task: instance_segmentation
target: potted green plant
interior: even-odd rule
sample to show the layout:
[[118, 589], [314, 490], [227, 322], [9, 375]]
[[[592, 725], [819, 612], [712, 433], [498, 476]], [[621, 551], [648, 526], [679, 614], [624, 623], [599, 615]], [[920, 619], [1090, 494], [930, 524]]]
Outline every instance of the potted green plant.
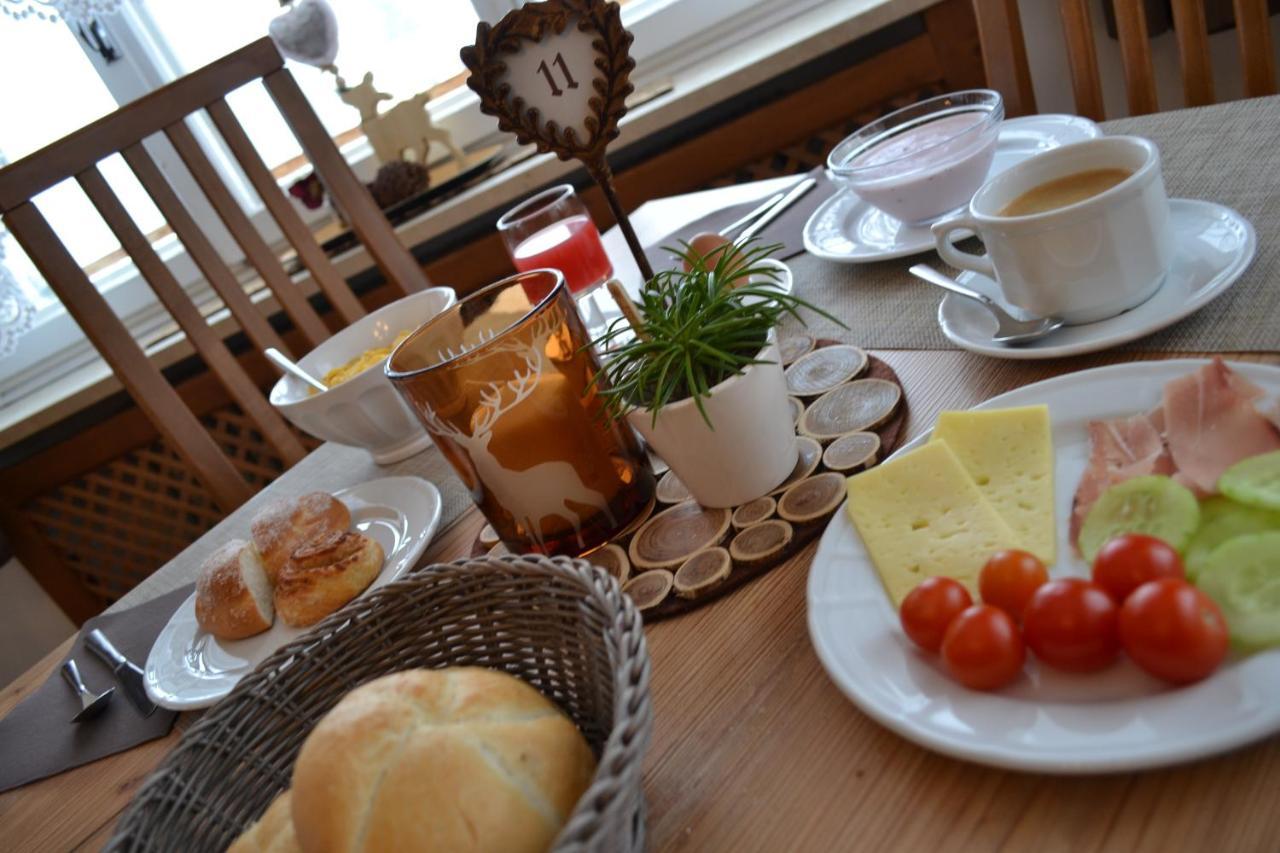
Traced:
[[732, 507], [768, 493], [789, 475], [797, 462], [795, 431], [777, 346], [776, 327], [788, 315], [804, 322], [798, 311], [806, 308], [835, 321], [830, 315], [779, 287], [781, 265], [766, 259], [777, 246], [727, 246], [705, 258], [685, 245], [684, 250], [670, 250], [682, 260], [684, 268], [661, 271], [643, 287], [636, 305], [616, 290], [626, 318], [616, 321], [594, 344], [606, 354], [603, 371], [609, 387], [602, 391], [612, 417], [626, 417], [675, 472], [698, 502], [707, 507]]

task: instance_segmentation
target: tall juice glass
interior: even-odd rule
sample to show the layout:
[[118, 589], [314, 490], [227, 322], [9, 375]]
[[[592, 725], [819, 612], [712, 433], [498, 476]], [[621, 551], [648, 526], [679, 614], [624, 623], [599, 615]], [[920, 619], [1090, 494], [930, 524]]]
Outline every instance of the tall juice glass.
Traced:
[[562, 274], [556, 270], [536, 270], [499, 281], [460, 301], [411, 334], [389, 357], [385, 371], [445, 455], [502, 541], [514, 552], [583, 555], [642, 522], [654, 499], [654, 475], [631, 429], [605, 417], [599, 391], [590, 384], [601, 370]]
[[[545, 268], [557, 269], [561, 271], [571, 292], [576, 296], [592, 290], [607, 281], [613, 275], [613, 269], [593, 220], [571, 185], [565, 184], [550, 188], [525, 200], [498, 219], [497, 226], [515, 268], [520, 272]], [[530, 297], [537, 300], [542, 294], [531, 292]]]

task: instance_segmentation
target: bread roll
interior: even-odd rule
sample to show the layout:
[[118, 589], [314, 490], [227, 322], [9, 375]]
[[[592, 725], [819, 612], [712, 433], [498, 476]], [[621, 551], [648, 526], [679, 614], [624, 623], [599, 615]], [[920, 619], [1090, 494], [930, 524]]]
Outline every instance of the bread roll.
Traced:
[[204, 561], [196, 587], [195, 613], [199, 625], [214, 636], [229, 640], [239, 639], [259, 633], [270, 627], [274, 618], [271, 586], [256, 548], [243, 540], [233, 539], [221, 546]]
[[275, 606], [281, 618], [288, 624], [295, 627], [311, 625], [333, 612], [363, 591], [380, 572], [385, 555], [378, 542], [359, 532], [346, 531], [330, 534], [298, 548], [276, 577]]
[[251, 536], [262, 557], [263, 563], [270, 581], [274, 586], [279, 572], [297, 548], [336, 532], [344, 532], [351, 527], [350, 512], [346, 505], [328, 493], [314, 492], [299, 497], [282, 499], [272, 502], [259, 511], [251, 523]]
[[234, 841], [225, 853], [300, 853], [292, 822], [291, 805], [291, 792], [287, 789], [274, 800], [263, 815]]
[[293, 818], [302, 851], [478, 851], [530, 852], [547, 850], [593, 778], [595, 761], [588, 744], [572, 722], [534, 688], [513, 677], [495, 671], [468, 667], [439, 670], [411, 670], [379, 678], [350, 692], [319, 723], [302, 746], [293, 775]]

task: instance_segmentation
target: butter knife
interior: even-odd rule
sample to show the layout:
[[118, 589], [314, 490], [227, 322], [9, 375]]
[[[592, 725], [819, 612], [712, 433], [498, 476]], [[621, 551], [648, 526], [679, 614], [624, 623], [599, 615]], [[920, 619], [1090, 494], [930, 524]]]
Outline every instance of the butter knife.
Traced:
[[129, 700], [145, 718], [155, 711], [157, 706], [149, 698], [145, 689], [143, 672], [120, 653], [100, 630], [94, 628], [85, 637], [85, 646], [109, 665]]

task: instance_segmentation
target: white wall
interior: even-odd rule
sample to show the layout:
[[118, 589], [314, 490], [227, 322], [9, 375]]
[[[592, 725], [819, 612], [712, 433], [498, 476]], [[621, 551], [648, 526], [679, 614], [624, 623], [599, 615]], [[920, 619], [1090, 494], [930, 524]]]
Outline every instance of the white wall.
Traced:
[[0, 567], [0, 686], [6, 685], [28, 669], [75, 632], [75, 627], [17, 560], [12, 559]]
[[[1018, 0], [1038, 111], [1042, 113], [1074, 113], [1074, 108], [1066, 49], [1058, 3], [1045, 0]], [[1107, 119], [1128, 116], [1119, 43], [1107, 35], [1102, 0], [1089, 0]], [[1209, 40], [1214, 74], [1215, 100], [1224, 101], [1244, 97], [1237, 35], [1234, 29], [1214, 34]], [[1170, 30], [1152, 40], [1153, 64], [1157, 79], [1158, 104], [1162, 111], [1184, 106], [1176, 38]], [[1272, 41], [1280, 65], [1280, 16], [1271, 17]]]

